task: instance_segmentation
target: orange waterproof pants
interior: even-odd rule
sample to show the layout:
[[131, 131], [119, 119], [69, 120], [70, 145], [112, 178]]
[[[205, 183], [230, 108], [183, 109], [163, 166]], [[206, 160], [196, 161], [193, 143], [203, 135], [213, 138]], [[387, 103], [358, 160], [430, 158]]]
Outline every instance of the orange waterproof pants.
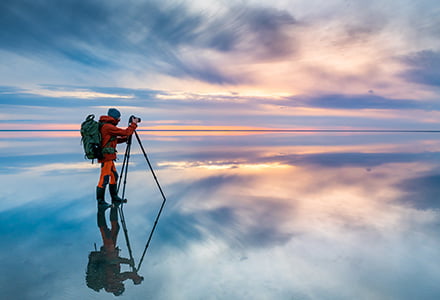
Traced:
[[101, 164], [101, 171], [100, 178], [98, 183], [98, 187], [103, 188], [104, 188], [109, 184], [116, 184], [118, 179], [118, 174], [115, 165], [113, 161], [106, 161]]

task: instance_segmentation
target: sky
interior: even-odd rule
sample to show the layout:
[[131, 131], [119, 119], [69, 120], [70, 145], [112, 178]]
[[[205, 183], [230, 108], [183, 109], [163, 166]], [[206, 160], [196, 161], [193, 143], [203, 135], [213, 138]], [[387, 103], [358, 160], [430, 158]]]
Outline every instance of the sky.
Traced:
[[64, 1], [34, 0], [3, 0], [0, 5], [0, 129], [77, 129], [82, 120], [90, 113], [104, 115], [109, 107], [119, 107], [124, 117], [134, 114], [142, 116], [142, 129], [375, 129], [438, 130], [440, 82], [440, 7], [435, 0], [412, 1], [408, 0], [336, 1], [299, 0], [247, 1], [139, 1], [68, 0]]
[[[1, 238], [9, 246], [0, 252], [0, 264], [14, 273], [0, 282], [7, 295], [17, 292], [57, 295], [48, 277], [70, 292], [81, 287], [79, 295], [91, 295], [84, 284], [84, 267], [93, 242], [100, 239], [95, 223], [94, 190], [100, 166], [84, 160], [78, 132], [7, 132], [3, 130], [78, 129], [88, 114], [103, 115], [113, 106], [122, 112], [121, 128], [132, 114], [142, 117], [140, 129], [170, 130], [193, 129], [312, 129], [440, 130], [440, 6], [436, 0], [343, 0], [251, 0], [245, 1], [179, 0], [1, 0], [0, 5], [0, 131], [0, 176], [6, 188], [0, 215]], [[170, 201], [159, 227], [150, 264], [143, 273], [148, 280], [132, 293], [145, 294], [146, 288], [159, 295], [158, 299], [168, 299], [183, 291], [185, 298], [227, 291], [226, 298], [249, 298], [247, 292], [283, 298], [293, 295], [308, 299], [337, 298], [352, 299], [361, 294], [369, 298], [434, 298], [438, 293], [438, 246], [439, 141], [436, 135], [377, 135], [258, 133], [140, 132]], [[145, 172], [139, 149], [133, 153], [132, 183], [143, 188], [130, 190], [129, 227], [135, 234], [138, 254], [145, 240], [144, 228], [155, 212], [150, 206], [158, 195], [152, 183], [144, 184]], [[155, 289], [160, 286], [172, 283], [173, 289]], [[19, 260], [11, 260], [10, 253], [17, 253]]]

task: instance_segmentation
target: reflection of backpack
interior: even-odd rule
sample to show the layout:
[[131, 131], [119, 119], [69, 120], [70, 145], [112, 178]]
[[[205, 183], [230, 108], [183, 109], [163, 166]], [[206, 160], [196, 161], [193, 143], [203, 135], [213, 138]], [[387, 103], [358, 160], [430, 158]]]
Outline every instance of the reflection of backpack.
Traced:
[[85, 155], [88, 159], [102, 159], [103, 155], [102, 153], [101, 142], [100, 123], [94, 120], [95, 115], [89, 114], [86, 119], [81, 125], [81, 137], [82, 135], [81, 141], [83, 145], [84, 149]]

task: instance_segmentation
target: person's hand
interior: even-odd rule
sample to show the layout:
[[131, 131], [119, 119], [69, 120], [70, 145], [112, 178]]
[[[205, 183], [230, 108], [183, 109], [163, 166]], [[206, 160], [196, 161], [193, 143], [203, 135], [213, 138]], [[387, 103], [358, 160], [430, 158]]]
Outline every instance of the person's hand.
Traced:
[[136, 124], [138, 124], [140, 122], [139, 118], [132, 118], [132, 122]]

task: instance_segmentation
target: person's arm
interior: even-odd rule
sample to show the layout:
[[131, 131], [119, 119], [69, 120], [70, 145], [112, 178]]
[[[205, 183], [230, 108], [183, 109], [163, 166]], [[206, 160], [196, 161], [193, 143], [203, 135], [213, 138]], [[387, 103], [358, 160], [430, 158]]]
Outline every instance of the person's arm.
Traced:
[[128, 138], [129, 137], [125, 136], [123, 137], [119, 137], [117, 138], [117, 142], [118, 144], [127, 142]]
[[137, 274], [137, 272], [123, 272], [119, 274], [119, 279], [122, 281], [126, 281], [124, 280], [130, 279], [132, 280], [134, 284], [140, 284], [144, 279], [144, 277]]
[[135, 130], [137, 127], [137, 126], [136, 122], [132, 122], [126, 129], [119, 128], [115, 126], [112, 126], [107, 129], [109, 134], [113, 136], [128, 136], [132, 135]]

